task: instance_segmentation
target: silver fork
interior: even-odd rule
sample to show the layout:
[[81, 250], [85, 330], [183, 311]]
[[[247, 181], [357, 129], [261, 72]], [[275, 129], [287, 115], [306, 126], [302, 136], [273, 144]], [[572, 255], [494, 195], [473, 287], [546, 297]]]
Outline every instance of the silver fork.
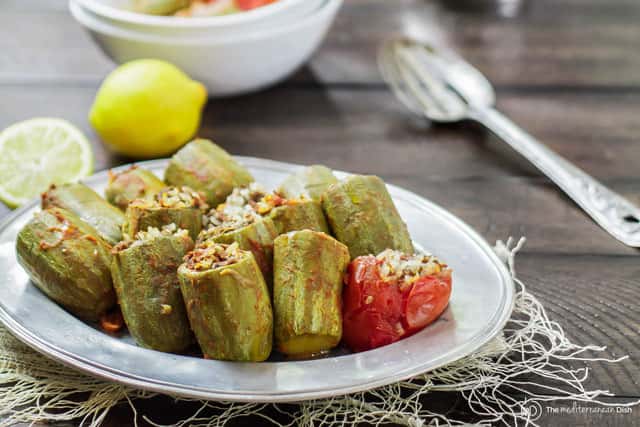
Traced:
[[640, 247], [640, 209], [618, 194], [609, 189], [589, 175], [539, 142], [494, 108], [495, 93], [489, 81], [476, 69], [452, 52], [410, 39], [401, 38], [387, 42], [381, 47], [378, 60], [381, 73], [396, 95], [413, 113], [437, 122], [454, 122], [467, 119], [481, 123], [506, 142], [514, 149], [530, 161], [590, 215], [595, 222], [617, 239], [629, 246]]

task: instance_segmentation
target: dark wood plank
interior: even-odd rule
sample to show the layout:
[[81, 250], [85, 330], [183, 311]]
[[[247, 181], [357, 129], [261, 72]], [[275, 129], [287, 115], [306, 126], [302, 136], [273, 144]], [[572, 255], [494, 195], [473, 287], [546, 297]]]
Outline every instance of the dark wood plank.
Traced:
[[[298, 73], [291, 81], [300, 84], [317, 83], [381, 84], [375, 64], [376, 50], [380, 42], [392, 34], [407, 33], [440, 41], [455, 48], [483, 71], [497, 86], [543, 86], [547, 85], [623, 87], [639, 85], [640, 57], [629, 53], [636, 50], [640, 29], [636, 24], [640, 9], [637, 2], [630, 0], [603, 3], [596, 0], [577, 2], [573, 0], [530, 0], [522, 16], [512, 19], [505, 19], [498, 16], [462, 13], [450, 10], [446, 1], [405, 0], [390, 2], [386, 0], [348, 0], [326, 42], [312, 62], [311, 71]], [[13, 36], [0, 39], [0, 82], [33, 81], [99, 81], [112, 66], [95, 47], [89, 38], [67, 12], [64, 2], [48, 2], [41, 0], [31, 6], [12, 0], [0, 16], [0, 28]]]
[[637, 2], [608, 2], [605, 8], [601, 2], [551, 1], [539, 0], [529, 1], [522, 15], [512, 20], [489, 14], [459, 13], [446, 7], [451, 1], [412, 1], [390, 2], [382, 0], [348, 2], [323, 50], [313, 63], [314, 71], [324, 80], [352, 81], [352, 76], [358, 75], [357, 82], [378, 82], [379, 77], [375, 69], [375, 52], [380, 42], [393, 34], [406, 34], [436, 41], [451, 46], [479, 68], [498, 86], [523, 84], [538, 86], [553, 84], [576, 86], [585, 85], [637, 85], [638, 63], [627, 54], [636, 45], [638, 27], [633, 22], [640, 12]]
[[[492, 244], [499, 239], [503, 240], [509, 236], [517, 237], [526, 236], [528, 240], [525, 252], [564, 254], [616, 254], [639, 255], [638, 250], [626, 246], [614, 239], [597, 225], [579, 208], [558, 191], [555, 187], [548, 184], [528, 181], [499, 179], [495, 180], [476, 180], [452, 182], [444, 182], [416, 179], [399, 179], [391, 178], [389, 182], [408, 188], [447, 209], [469, 224]], [[611, 185], [615, 190], [639, 203], [640, 183], [634, 182], [629, 184]]]
[[637, 407], [628, 407], [622, 406], [626, 403], [631, 403], [636, 400], [627, 398], [625, 399], [603, 399], [614, 406], [606, 408], [598, 405], [580, 402], [549, 402], [542, 405], [542, 415], [536, 422], [542, 426], [571, 427], [585, 427], [589, 426], [610, 427], [627, 427], [640, 425], [640, 411]]
[[[606, 398], [602, 400], [610, 404], [612, 409], [606, 409], [602, 406], [590, 403], [575, 402], [546, 402], [541, 405], [542, 415], [537, 421], [540, 426], [568, 427], [585, 427], [589, 426], [608, 427], [626, 427], [638, 425], [640, 421], [640, 412], [637, 407], [629, 408], [623, 406], [636, 400], [628, 398]], [[141, 417], [147, 417], [166, 426], [172, 420], [177, 420], [182, 417], [189, 417], [199, 407], [195, 404], [177, 403], [169, 399], [161, 398], [155, 398], [144, 402], [138, 401], [138, 427], [152, 426]], [[482, 421], [470, 411], [467, 404], [458, 395], [451, 393], [431, 393], [424, 398], [426, 407], [434, 410], [442, 408], [441, 412], [447, 413], [459, 420], [464, 420], [470, 422], [477, 422]], [[133, 413], [128, 407], [121, 405], [111, 410], [102, 427], [114, 427], [133, 426]], [[242, 417], [229, 422], [224, 426], [233, 427], [271, 427], [275, 425], [260, 417]], [[274, 411], [269, 411], [272, 418], [285, 422], [289, 420]], [[54, 423], [55, 427], [68, 427], [77, 425], [73, 423]], [[200, 415], [213, 419], [215, 413], [205, 410]], [[15, 427], [28, 427], [32, 424], [15, 424]], [[53, 424], [35, 423], [36, 427], [44, 426]]]
[[[412, 177], [427, 176], [443, 179], [456, 179], [480, 176], [539, 176], [538, 172], [503, 143], [478, 126], [429, 125], [424, 119], [414, 117], [387, 90], [367, 91], [343, 89], [322, 91], [277, 88], [259, 94], [217, 102], [212, 100], [207, 108], [201, 133], [215, 137], [238, 153], [269, 157], [276, 150], [283, 159], [301, 163], [322, 159], [334, 167], [359, 172], [370, 172], [385, 175]], [[553, 94], [535, 95], [515, 95], [507, 92], [499, 102], [499, 107], [519, 124], [559, 153], [590, 173], [602, 179], [635, 177], [637, 160], [640, 156], [640, 144], [636, 137], [640, 129], [635, 113], [640, 106], [640, 98], [626, 95]]]
[[[212, 138], [234, 154], [262, 157], [304, 164], [322, 162], [336, 169], [380, 175], [392, 183], [404, 186], [435, 201], [467, 221], [491, 241], [509, 236], [528, 235], [531, 240], [526, 250], [583, 253], [636, 253], [608, 236], [561, 193], [507, 147], [477, 126], [427, 126], [423, 121], [411, 118], [401, 105], [392, 100], [386, 91], [334, 90], [320, 91], [304, 89], [278, 88], [257, 95], [208, 103], [200, 135]], [[624, 95], [534, 95], [505, 97], [503, 109], [562, 154], [593, 174], [608, 181], [613, 187], [640, 203], [640, 182], [636, 178], [636, 159], [640, 158], [640, 145], [634, 137], [640, 131], [634, 112], [640, 107], [638, 99]], [[100, 143], [88, 124], [86, 116], [97, 88], [84, 86], [38, 87], [20, 85], [0, 88], [4, 101], [0, 106], [0, 128], [15, 121], [35, 116], [58, 116], [68, 119], [82, 128], [93, 139], [97, 170], [128, 161], [114, 156]]]
[[640, 298], [640, 264], [637, 257], [615, 256], [568, 256], [529, 254], [523, 254], [517, 260], [516, 268], [519, 276], [527, 285], [529, 290], [541, 300], [551, 319], [559, 322], [571, 340], [582, 345], [605, 345], [608, 349], [602, 354], [613, 359], [627, 355], [628, 359], [616, 364], [590, 363], [589, 388], [608, 390], [618, 396], [640, 397], [640, 313], [635, 302]]
[[[605, 401], [614, 405], [611, 413], [589, 413], [585, 411], [602, 411], [603, 407], [595, 404], [583, 403], [563, 402], [549, 402], [541, 405], [543, 411], [537, 425], [560, 427], [584, 427], [588, 426], [611, 427], [627, 427], [637, 425], [640, 421], [640, 411], [636, 408], [625, 408], [621, 406], [634, 400], [627, 398], [609, 398]], [[470, 411], [466, 402], [457, 395], [452, 393], [434, 393], [426, 396], [423, 400], [427, 408], [454, 416], [459, 420], [470, 422], [478, 422], [482, 420]], [[161, 398], [142, 403], [140, 413], [155, 421], [161, 420], [166, 424], [168, 420], [174, 420], [181, 416], [188, 416], [197, 409], [196, 405], [172, 402]], [[120, 406], [111, 412], [103, 427], [118, 427], [132, 425], [132, 412], [126, 407]], [[258, 417], [242, 417], [234, 420], [225, 425], [229, 427], [270, 427], [274, 425], [265, 419]], [[285, 424], [289, 419], [272, 410], [266, 412], [273, 418]], [[210, 417], [215, 416], [214, 412], [205, 410], [201, 415]], [[151, 425], [139, 419], [139, 427], [146, 427]]]
[[[385, 90], [366, 91], [345, 89], [334, 89], [321, 91], [280, 87], [258, 94], [225, 100], [212, 100], [206, 108], [200, 134], [212, 138], [235, 154], [276, 158], [286, 161], [305, 163], [321, 160], [335, 168], [402, 178], [411, 177], [427, 177], [437, 179], [468, 179], [476, 177], [515, 176], [540, 177], [538, 172], [503, 143], [478, 126], [464, 125], [451, 126], [437, 125], [429, 126], [425, 120], [415, 118]], [[626, 179], [636, 177], [640, 146], [637, 136], [640, 130], [636, 112], [640, 107], [640, 98], [623, 94], [611, 95], [600, 94], [516, 95], [506, 93], [499, 106], [518, 123], [559, 153], [600, 179]], [[68, 85], [54, 86], [12, 85], [0, 87], [4, 101], [0, 107], [0, 127], [34, 116], [55, 116], [68, 118], [96, 140], [86, 118], [98, 86]], [[102, 146], [96, 144], [98, 170], [114, 163]]]

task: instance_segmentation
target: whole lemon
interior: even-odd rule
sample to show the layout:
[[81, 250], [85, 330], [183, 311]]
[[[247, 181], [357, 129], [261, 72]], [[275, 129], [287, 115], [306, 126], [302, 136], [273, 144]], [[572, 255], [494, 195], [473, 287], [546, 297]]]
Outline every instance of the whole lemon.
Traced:
[[183, 72], [172, 64], [163, 61], [151, 59], [140, 59], [123, 64], [108, 75], [101, 85], [89, 114], [89, 120], [103, 142], [119, 153], [136, 158], [149, 158], [167, 156], [193, 137], [199, 127], [202, 109], [207, 99], [207, 92], [205, 86], [191, 79]]

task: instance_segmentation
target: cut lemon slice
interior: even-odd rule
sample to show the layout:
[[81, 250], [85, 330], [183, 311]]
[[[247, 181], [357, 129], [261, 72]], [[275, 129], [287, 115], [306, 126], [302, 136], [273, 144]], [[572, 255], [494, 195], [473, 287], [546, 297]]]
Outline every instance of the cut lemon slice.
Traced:
[[0, 133], [0, 200], [12, 207], [20, 206], [47, 189], [50, 184], [59, 184], [77, 181], [90, 175], [93, 170], [93, 155], [90, 143], [79, 129], [66, 121], [52, 118], [36, 118], [11, 125]]

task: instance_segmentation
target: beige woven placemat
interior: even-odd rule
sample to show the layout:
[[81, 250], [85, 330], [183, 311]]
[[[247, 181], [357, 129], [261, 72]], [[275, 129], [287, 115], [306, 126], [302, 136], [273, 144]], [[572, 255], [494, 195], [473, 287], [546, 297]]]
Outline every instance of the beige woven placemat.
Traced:
[[[513, 315], [501, 335], [474, 354], [447, 366], [409, 380], [363, 393], [284, 406], [259, 404], [239, 404], [203, 401], [195, 413], [172, 426], [221, 426], [235, 418], [253, 414], [262, 416], [281, 426], [265, 414], [266, 408], [286, 413], [287, 426], [334, 426], [359, 423], [403, 425], [413, 427], [431, 425], [468, 425], [428, 407], [420, 397], [434, 391], [458, 392], [467, 402], [469, 407], [482, 421], [479, 425], [535, 425], [545, 401], [562, 399], [609, 405], [599, 399], [611, 394], [603, 390], [587, 390], [584, 385], [589, 371], [582, 363], [615, 363], [627, 358], [611, 359], [585, 356], [585, 352], [602, 352], [605, 347], [576, 345], [567, 338], [560, 324], [549, 319], [541, 303], [516, 276], [514, 262], [516, 254], [524, 242], [524, 238], [516, 243], [510, 239], [506, 243], [498, 242], [495, 251], [509, 268], [518, 288]], [[112, 407], [123, 402], [130, 404], [134, 414], [133, 424], [137, 423], [136, 406], [139, 401], [156, 395], [92, 377], [61, 365], [35, 352], [17, 340], [5, 328], [0, 329], [0, 427], [20, 422], [77, 420], [82, 425], [99, 426]], [[157, 420], [144, 418], [153, 425], [160, 425]], [[579, 362], [582, 367], [572, 367], [572, 362]], [[639, 403], [633, 402], [619, 406], [631, 406]]]

